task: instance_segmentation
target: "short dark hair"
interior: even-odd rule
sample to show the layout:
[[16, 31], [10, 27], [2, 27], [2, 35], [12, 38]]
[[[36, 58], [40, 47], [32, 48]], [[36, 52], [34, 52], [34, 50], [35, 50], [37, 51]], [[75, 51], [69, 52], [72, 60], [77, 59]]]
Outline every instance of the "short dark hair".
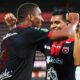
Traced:
[[62, 15], [63, 16], [63, 20], [67, 21], [66, 20], [66, 16], [67, 10], [62, 8], [55, 8], [54, 10], [53, 8], [52, 15], [53, 16], [58, 15]]
[[40, 7], [36, 4], [32, 3], [24, 3], [20, 5], [17, 10], [17, 17], [19, 21], [23, 21], [28, 14], [34, 14], [34, 11], [36, 7]]

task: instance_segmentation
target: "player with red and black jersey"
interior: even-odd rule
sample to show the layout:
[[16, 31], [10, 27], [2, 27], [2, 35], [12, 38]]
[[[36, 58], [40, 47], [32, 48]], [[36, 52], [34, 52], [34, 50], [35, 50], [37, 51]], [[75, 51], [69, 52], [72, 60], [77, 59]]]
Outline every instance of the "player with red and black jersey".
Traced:
[[[77, 80], [75, 75], [76, 69], [76, 65], [74, 64], [74, 60], [75, 60], [73, 56], [74, 54], [73, 55], [74, 51], [74, 38], [70, 37], [66, 40], [61, 41], [57, 40], [59, 41], [50, 41], [52, 42], [48, 41], [44, 46], [45, 51], [47, 58], [46, 56], [47, 67], [46, 74], [47, 72], [46, 76], [46, 80]], [[67, 27], [66, 24], [66, 18], [63, 16], [65, 16], [63, 11], [65, 10], [60, 11], [62, 10], [57, 10], [55, 11], [54, 11], [52, 16], [51, 19], [52, 24], [51, 25], [51, 29], [56, 30], [54, 31], [58, 31], [62, 29], [64, 30], [65, 27]], [[70, 17], [69, 15], [68, 17], [73, 20], [74, 19], [75, 19], [74, 22], [77, 21], [79, 21], [79, 14], [77, 13], [72, 13]], [[68, 24], [69, 25], [72, 23]]]

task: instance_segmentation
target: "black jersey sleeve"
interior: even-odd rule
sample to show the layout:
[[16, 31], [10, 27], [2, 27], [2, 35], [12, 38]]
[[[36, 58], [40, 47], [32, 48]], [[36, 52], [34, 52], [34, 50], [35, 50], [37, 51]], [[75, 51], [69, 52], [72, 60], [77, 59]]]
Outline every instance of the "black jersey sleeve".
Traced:
[[42, 29], [44, 28], [38, 29], [34, 28], [33, 33], [32, 31], [33, 39], [32, 37], [34, 43], [35, 42], [40, 42], [41, 41], [46, 42], [46, 41], [48, 38], [48, 30], [46, 29]]
[[48, 38], [48, 29], [42, 28], [31, 28], [27, 29], [27, 31], [26, 36], [28, 40], [29, 38], [29, 42], [32, 43], [37, 43], [43, 40], [44, 41], [46, 41]]

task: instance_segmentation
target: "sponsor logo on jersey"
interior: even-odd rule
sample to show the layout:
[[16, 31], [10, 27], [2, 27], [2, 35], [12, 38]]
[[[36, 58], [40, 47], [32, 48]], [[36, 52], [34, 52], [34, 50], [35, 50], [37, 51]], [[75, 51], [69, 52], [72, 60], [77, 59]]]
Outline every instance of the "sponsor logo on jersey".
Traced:
[[49, 67], [51, 68], [47, 70], [47, 80], [58, 80], [57, 73], [54, 69], [53, 67]]
[[47, 56], [47, 63], [49, 64], [50, 63], [59, 64], [63, 64], [63, 59], [58, 58], [54, 58], [50, 56]]
[[3, 80], [11, 77], [12, 75], [10, 74], [14, 71], [10, 70], [12, 71], [8, 71], [6, 68], [5, 71], [0, 74], [0, 80]]
[[19, 34], [17, 33], [7, 33], [9, 34], [5, 34], [7, 35], [3, 37], [3, 40], [11, 36]]
[[63, 47], [62, 50], [63, 53], [66, 54], [69, 52], [69, 47]]

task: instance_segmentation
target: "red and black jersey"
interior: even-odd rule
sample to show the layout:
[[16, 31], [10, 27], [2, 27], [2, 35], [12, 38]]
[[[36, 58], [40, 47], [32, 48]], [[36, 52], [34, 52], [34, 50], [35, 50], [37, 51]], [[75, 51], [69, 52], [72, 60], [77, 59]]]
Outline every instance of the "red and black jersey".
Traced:
[[74, 40], [73, 38], [69, 38], [68, 40], [57, 42], [48, 41], [44, 46], [45, 51], [44, 49], [44, 51], [46, 55], [47, 68], [46, 71], [46, 80], [75, 80], [75, 68], [73, 56], [73, 52]]
[[41, 29], [35, 27], [21, 28], [17, 27], [19, 28], [16, 28], [10, 31], [6, 35], [3, 39], [1, 47], [1, 52], [2, 52], [0, 56], [0, 80], [31, 80], [32, 74], [32, 70], [34, 58], [36, 51], [37, 44], [40, 44], [38, 43], [44, 41], [49, 38], [47, 37], [48, 33], [48, 30], [45, 30], [41, 28]]

